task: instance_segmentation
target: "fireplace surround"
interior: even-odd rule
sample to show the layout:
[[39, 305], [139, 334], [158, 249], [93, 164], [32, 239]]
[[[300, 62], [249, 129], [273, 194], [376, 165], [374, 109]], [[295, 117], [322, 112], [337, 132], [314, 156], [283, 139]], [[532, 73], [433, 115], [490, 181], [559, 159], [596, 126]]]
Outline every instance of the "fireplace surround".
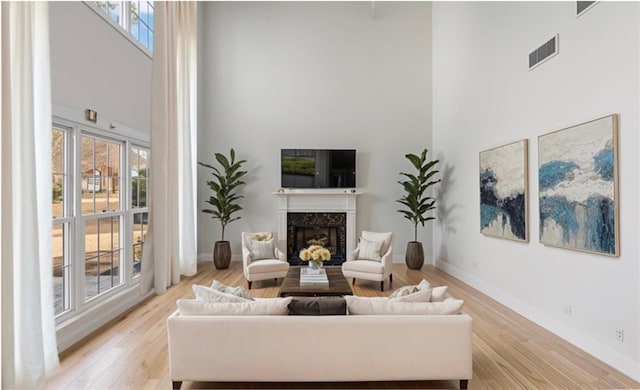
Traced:
[[346, 259], [346, 213], [327, 213], [305, 212], [288, 212], [287, 217], [287, 259], [292, 265], [296, 265], [300, 264], [299, 254], [301, 250], [312, 245], [320, 245], [328, 249], [331, 254], [331, 260], [324, 263], [328, 265], [341, 265]]
[[317, 190], [313, 189], [281, 190], [274, 193], [278, 198], [278, 248], [286, 248], [288, 261], [292, 264], [299, 263], [298, 251], [301, 245], [307, 246], [313, 243], [325, 244], [332, 253], [332, 259], [331, 264], [341, 264], [346, 258], [346, 254], [354, 250], [356, 246], [356, 198], [363, 193], [350, 189], [325, 189]]

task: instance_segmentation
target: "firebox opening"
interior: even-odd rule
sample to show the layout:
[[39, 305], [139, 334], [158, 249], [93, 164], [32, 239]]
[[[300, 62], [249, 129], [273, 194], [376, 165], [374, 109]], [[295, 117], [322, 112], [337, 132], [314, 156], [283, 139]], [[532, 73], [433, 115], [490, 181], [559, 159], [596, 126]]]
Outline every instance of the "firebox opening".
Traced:
[[287, 213], [287, 257], [290, 264], [297, 265], [302, 263], [299, 257], [300, 251], [312, 245], [320, 245], [328, 249], [331, 254], [331, 260], [324, 263], [327, 265], [340, 265], [346, 260], [346, 213]]

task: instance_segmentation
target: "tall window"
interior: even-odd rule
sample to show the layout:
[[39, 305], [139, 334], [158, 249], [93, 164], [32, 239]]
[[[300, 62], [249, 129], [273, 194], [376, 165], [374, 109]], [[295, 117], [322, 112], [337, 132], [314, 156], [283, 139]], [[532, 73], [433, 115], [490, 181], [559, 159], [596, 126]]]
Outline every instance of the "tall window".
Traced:
[[149, 149], [124, 138], [120, 139], [96, 129], [86, 129], [59, 119], [52, 127], [52, 202], [53, 218], [52, 235], [53, 241], [52, 252], [55, 310], [57, 316], [67, 318], [84, 309], [99, 304], [118, 290], [137, 284], [140, 271], [142, 247], [148, 227], [147, 191], [149, 179]]
[[138, 42], [150, 52], [153, 51], [154, 1], [96, 1], [95, 3], [98, 8], [103, 11], [103, 16], [108, 17], [125, 30], [134, 41]]

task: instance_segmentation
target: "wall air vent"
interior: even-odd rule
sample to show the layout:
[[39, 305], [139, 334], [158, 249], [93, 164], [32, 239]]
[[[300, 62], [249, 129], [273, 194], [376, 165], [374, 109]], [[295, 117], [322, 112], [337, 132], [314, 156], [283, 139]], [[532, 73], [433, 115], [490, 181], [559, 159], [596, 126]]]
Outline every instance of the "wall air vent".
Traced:
[[593, 7], [597, 2], [598, 1], [576, 1], [576, 15], [579, 16], [585, 12]]
[[557, 33], [555, 36], [544, 43], [539, 47], [531, 52], [529, 55], [529, 70], [531, 70], [554, 56], [558, 53], [558, 48], [559, 36]]

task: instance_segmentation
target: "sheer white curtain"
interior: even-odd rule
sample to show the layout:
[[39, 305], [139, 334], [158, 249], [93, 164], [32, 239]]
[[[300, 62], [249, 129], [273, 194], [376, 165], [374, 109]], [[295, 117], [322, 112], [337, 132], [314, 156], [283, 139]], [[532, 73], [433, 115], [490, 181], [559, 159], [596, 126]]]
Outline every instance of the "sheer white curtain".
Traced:
[[46, 2], [2, 2], [1, 7], [2, 63], [2, 86], [1, 111], [2, 131], [1, 152], [2, 221], [2, 388], [43, 388], [48, 376], [52, 375], [58, 367], [53, 306], [52, 265], [51, 156], [51, 88], [50, 84], [48, 6]]
[[152, 77], [151, 165], [150, 198], [150, 230], [145, 242], [152, 245], [144, 245], [142, 274], [143, 280], [142, 287], [146, 292], [153, 287], [156, 293], [163, 293], [169, 285], [178, 283], [181, 275], [194, 275], [197, 271], [196, 224], [196, 181], [197, 155], [196, 151], [197, 103], [197, 4], [193, 2], [157, 2], [154, 11], [155, 32]]

